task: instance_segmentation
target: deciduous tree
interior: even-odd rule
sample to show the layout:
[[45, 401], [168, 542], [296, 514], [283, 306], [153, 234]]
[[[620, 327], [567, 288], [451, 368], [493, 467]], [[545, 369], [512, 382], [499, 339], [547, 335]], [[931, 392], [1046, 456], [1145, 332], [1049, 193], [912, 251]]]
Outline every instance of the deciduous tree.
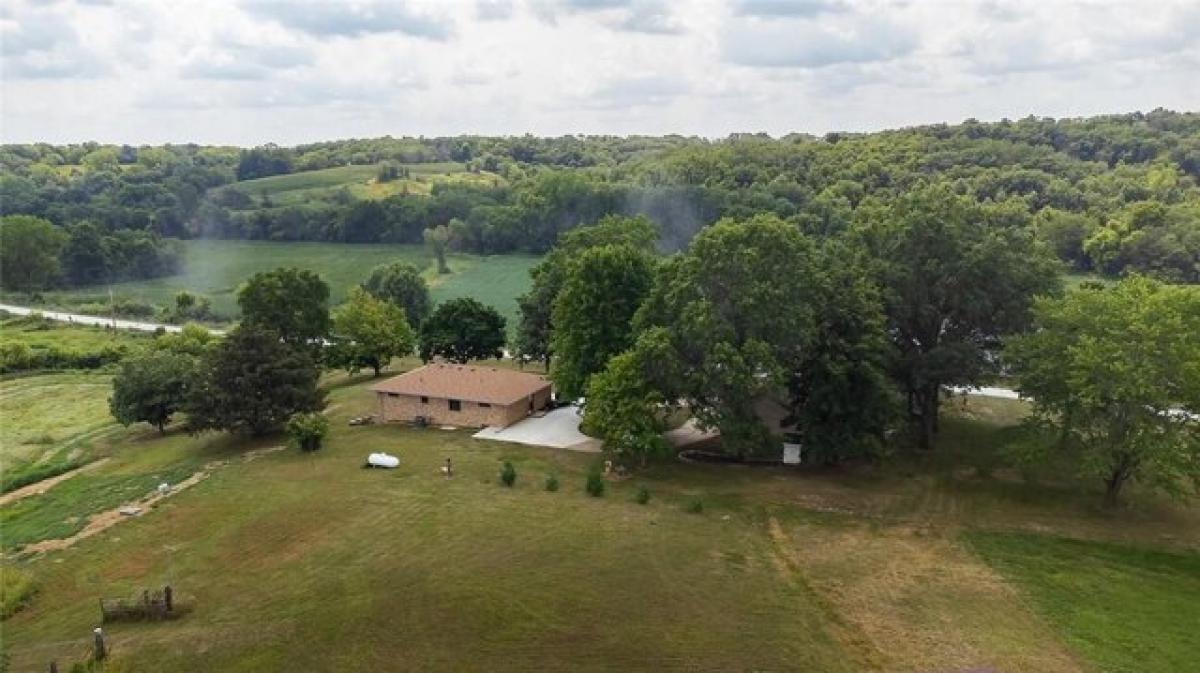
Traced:
[[438, 226], [425, 229], [423, 233], [423, 239], [435, 258], [437, 266], [437, 272], [440, 274], [449, 274], [451, 271], [446, 262], [446, 252], [450, 237], [450, 233], [449, 228], [445, 225]]
[[1040, 445], [1031, 457], [1045, 458], [1065, 451], [1081, 475], [1103, 479], [1106, 504], [1115, 505], [1125, 484], [1131, 479], [1178, 494], [1200, 483], [1200, 337], [1200, 287], [1162, 285], [1148, 279], [1132, 277], [1109, 289], [1088, 285], [1072, 291], [1064, 298], [1038, 300], [1033, 331], [1007, 342], [1006, 359], [1012, 363], [1022, 394], [1031, 397], [1034, 409], [1031, 424], [1051, 429], [1057, 443]]
[[239, 290], [237, 299], [242, 315], [242, 324], [255, 326], [275, 331], [282, 339], [293, 345], [319, 347], [321, 340], [329, 333], [330, 321], [328, 305], [330, 287], [313, 271], [294, 268], [279, 268], [271, 271], [255, 273]]
[[609, 358], [629, 348], [635, 337], [629, 325], [650, 288], [655, 261], [648, 252], [625, 245], [606, 245], [584, 251], [569, 265], [565, 283], [554, 304], [553, 319], [556, 328], [552, 336], [552, 349], [558, 356], [550, 374], [559, 392], [571, 399], [585, 393], [588, 378], [605, 367]]
[[407, 355], [412, 352], [416, 341], [414, 334], [405, 318], [403, 310], [394, 304], [377, 299], [361, 288], [352, 289], [347, 301], [334, 312], [333, 321], [334, 344], [327, 349], [333, 364], [353, 373], [365, 366], [373, 369], [375, 376], [395, 357]]
[[417, 328], [429, 313], [431, 304], [428, 287], [419, 270], [413, 265], [401, 262], [396, 262], [375, 268], [363, 284], [363, 288], [376, 297], [390, 302], [402, 308], [409, 324], [413, 329]]
[[162, 433], [173, 415], [183, 407], [196, 374], [197, 364], [196, 358], [185, 354], [163, 350], [150, 350], [124, 358], [113, 382], [113, 390], [109, 402], [110, 411], [116, 420], [127, 426], [136, 422], [147, 422]]
[[0, 280], [4, 288], [21, 291], [35, 291], [49, 287], [58, 280], [60, 271], [59, 256], [67, 240], [67, 235], [48, 221], [41, 218], [24, 215], [8, 215], [0, 219]]
[[440, 304], [422, 325], [419, 338], [420, 357], [426, 362], [437, 356], [443, 357], [454, 362], [464, 363], [468, 361], [501, 357], [505, 339], [505, 319], [493, 308], [470, 298], [457, 298]]
[[770, 444], [769, 431], [755, 409], [761, 396], [783, 391], [791, 373], [799, 369], [816, 328], [814, 306], [819, 296], [812, 281], [814, 246], [796, 227], [765, 215], [746, 222], [723, 221], [699, 233], [684, 254], [664, 263], [637, 321], [641, 329], [661, 327], [667, 343], [658, 357], [672, 366], [657, 385], [667, 399], [684, 397], [694, 417], [702, 427], [720, 429], [724, 449], [740, 456], [761, 450]]
[[551, 335], [553, 331], [552, 316], [554, 303], [566, 280], [567, 268], [571, 261], [587, 249], [608, 245], [627, 245], [637, 250], [652, 251], [658, 236], [655, 225], [645, 216], [631, 217], [609, 216], [592, 225], [580, 227], [563, 234], [554, 249], [536, 266], [529, 271], [532, 281], [530, 291], [518, 298], [520, 315], [516, 337], [516, 350], [520, 356], [541, 360], [549, 369], [552, 357]]
[[204, 355], [195, 384], [190, 389], [185, 406], [190, 432], [217, 430], [261, 435], [280, 428], [294, 413], [320, 411], [324, 405], [323, 392], [317, 387], [320, 371], [309, 350], [293, 347], [282, 340], [278, 332], [255, 324], [241, 324]]
[[1028, 325], [1029, 309], [1035, 296], [1057, 291], [1059, 264], [1026, 228], [996, 220], [1012, 214], [1006, 209], [993, 211], [955, 193], [945, 184], [914, 190], [886, 208], [859, 209], [866, 215], [855, 231], [859, 241], [867, 246], [874, 258], [888, 318], [888, 328], [898, 352], [894, 372], [906, 394], [909, 414], [916, 425], [921, 446], [932, 448], [937, 430], [941, 390], [945, 384], [973, 385], [995, 368], [996, 358], [991, 355], [1002, 336], [1020, 331]]

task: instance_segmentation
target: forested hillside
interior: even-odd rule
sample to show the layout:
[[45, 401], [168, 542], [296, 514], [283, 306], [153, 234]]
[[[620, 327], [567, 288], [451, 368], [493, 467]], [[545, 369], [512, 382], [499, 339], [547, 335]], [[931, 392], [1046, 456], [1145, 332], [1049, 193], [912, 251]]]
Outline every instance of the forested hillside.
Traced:
[[[569, 136], [558, 138], [511, 137], [391, 138], [333, 141], [287, 148], [268, 146], [251, 149], [194, 146], [8, 145], [0, 149], [0, 207], [4, 213], [41, 216], [66, 232], [64, 250], [99, 249], [110, 259], [64, 259], [60, 283], [86, 284], [107, 267], [141, 278], [174, 271], [174, 257], [160, 239], [197, 237], [348, 242], [420, 243], [426, 229], [444, 226], [452, 249], [476, 253], [546, 252], [562, 232], [609, 214], [645, 214], [659, 226], [663, 249], [678, 250], [703, 228], [726, 216], [741, 219], [770, 212], [814, 235], [833, 235], [925, 182], [947, 182], [954, 191], [1002, 209], [1006, 226], [1031, 227], [1072, 269], [1116, 276], [1133, 269], [1178, 282], [1200, 282], [1200, 113], [1160, 111], [1079, 119], [1039, 119], [920, 127], [866, 134], [791, 135], [781, 138], [747, 134], [724, 138]], [[122, 263], [118, 233], [127, 230], [150, 232], [137, 242], [154, 263]], [[282, 186], [274, 176], [304, 175], [314, 178]]]

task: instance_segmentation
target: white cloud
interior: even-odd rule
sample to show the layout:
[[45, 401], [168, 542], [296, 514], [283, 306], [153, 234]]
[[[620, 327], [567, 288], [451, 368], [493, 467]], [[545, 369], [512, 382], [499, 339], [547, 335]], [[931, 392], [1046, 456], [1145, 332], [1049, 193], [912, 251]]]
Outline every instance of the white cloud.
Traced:
[[732, 21], [722, 37], [722, 54], [732, 64], [759, 67], [790, 67], [811, 68], [847, 63], [865, 63], [890, 60], [911, 53], [919, 44], [917, 34], [902, 26], [879, 18], [857, 16], [848, 21], [824, 22], [809, 18], [783, 21]]
[[928, 122], [1044, 115], [1059, 117], [1155, 107], [1200, 110], [1200, 6], [1193, 0], [1165, 0], [1151, 4], [1095, 0], [978, 0], [965, 3], [936, 0], [510, 0], [350, 0], [340, 5], [303, 0], [209, 0], [169, 3], [140, 0], [44, 3], [39, 0], [7, 0], [0, 8], [0, 46], [3, 50], [0, 123], [4, 141], [56, 141], [292, 143], [347, 136], [479, 133], [685, 133], [720, 137], [736, 131], [782, 133], [864, 130]]
[[400, 0], [378, 0], [337, 3], [308, 0], [245, 0], [241, 6], [252, 14], [275, 21], [287, 27], [320, 37], [325, 36], [355, 37], [373, 33], [396, 32], [416, 37], [440, 41], [449, 38], [453, 31], [453, 25], [443, 17], [415, 9]]

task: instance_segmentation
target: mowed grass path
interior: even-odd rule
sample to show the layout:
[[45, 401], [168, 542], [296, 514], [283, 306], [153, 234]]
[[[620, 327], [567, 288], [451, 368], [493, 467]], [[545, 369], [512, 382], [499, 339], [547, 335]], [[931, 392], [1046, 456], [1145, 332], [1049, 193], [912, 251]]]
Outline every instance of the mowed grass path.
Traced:
[[[1186, 580], [1200, 544], [1197, 510], [1144, 500], [1128, 512], [1098, 512], [1089, 497], [1030, 487], [1039, 498], [1017, 496], [1002, 474], [991, 480], [958, 475], [961, 470], [796, 472], [792, 470], [667, 463], [609, 485], [604, 498], [590, 498], [581, 488], [593, 455], [473, 440], [468, 431], [416, 430], [397, 426], [347, 427], [346, 420], [374, 409], [369, 380], [331, 375], [330, 411], [332, 438], [316, 455], [287, 450], [243, 462], [238, 453], [279, 441], [246, 442], [218, 435], [131, 438], [107, 465], [30, 502], [5, 520], [5, 529], [27, 531], [94, 511], [89, 491], [110, 503], [120, 479], [164, 478], [173, 482], [212, 459], [228, 461], [206, 480], [147, 513], [62, 552], [19, 562], [39, 589], [27, 607], [4, 623], [4, 640], [16, 670], [34, 670], [85, 655], [100, 596], [127, 596], [170, 582], [190, 611], [176, 622], [107, 626], [114, 653], [112, 671], [562, 670], [646, 670], [937, 671], [992, 667], [999, 671], [1119, 671], [1076, 641], [1101, 637], [1124, 656], [1136, 657], [1147, 641], [1168, 651], [1184, 652], [1194, 636], [1185, 627], [1146, 631], [1146, 626], [1194, 614], [1192, 589], [1168, 594], [1170, 572]], [[1025, 526], [1052, 533], [1156, 544], [1169, 530], [1175, 559], [1151, 586], [1150, 599], [1131, 611], [1106, 599], [1077, 602], [1105, 618], [1102, 632], [1086, 619], [1074, 626], [1041, 608], [1042, 587], [1021, 577], [1029, 569], [1041, 573], [1043, 550], [1061, 543], [1054, 537], [1028, 534], [1028, 547], [1005, 545], [1001, 556], [981, 546], [972, 533]], [[1067, 546], [1053, 562], [1095, 584], [1120, 576], [1090, 562], [1071, 571]], [[362, 470], [366, 454], [381, 449], [402, 457], [396, 471]], [[506, 459], [518, 469], [516, 489], [501, 488], [496, 475]], [[457, 476], [447, 481], [438, 472], [446, 457], [452, 457]], [[546, 474], [557, 474], [562, 488], [553, 494], [542, 487]], [[642, 484], [653, 492], [648, 506], [632, 502]], [[686, 511], [696, 497], [705, 504], [701, 514]]]
[[[236, 293], [240, 285], [255, 272], [290, 266], [316, 271], [329, 285], [334, 306], [341, 302], [350, 288], [362, 282], [376, 266], [396, 261], [411, 263], [423, 270], [430, 285], [434, 301], [469, 295], [497, 308], [514, 325], [516, 317], [516, 297], [525, 292], [530, 284], [528, 269], [539, 261], [537, 257], [526, 255], [482, 256], [450, 254], [449, 261], [453, 274], [438, 277], [432, 268], [428, 251], [423, 246], [405, 245], [207, 240], [185, 241], [186, 258], [182, 274], [153, 280], [113, 284], [115, 295], [163, 306], [171, 304], [176, 293], [185, 290], [209, 296], [216, 312], [229, 316], [237, 316]], [[99, 297], [106, 289], [97, 287], [61, 293], [65, 296], [95, 296], [107, 301], [107, 295]], [[54, 293], [47, 293], [47, 299], [53, 304]]]

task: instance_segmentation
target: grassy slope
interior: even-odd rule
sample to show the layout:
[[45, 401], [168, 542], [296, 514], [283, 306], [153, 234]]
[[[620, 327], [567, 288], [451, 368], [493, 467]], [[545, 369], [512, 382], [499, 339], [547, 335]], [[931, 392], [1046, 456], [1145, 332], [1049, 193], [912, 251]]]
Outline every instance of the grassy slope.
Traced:
[[[282, 266], [294, 266], [318, 272], [330, 286], [334, 305], [341, 301], [350, 287], [362, 281], [375, 266], [394, 261], [408, 262], [426, 270], [434, 301], [460, 296], [473, 296], [501, 311], [513, 323], [516, 313], [515, 297], [529, 288], [528, 268], [537, 262], [537, 257], [519, 255], [482, 257], [471, 255], [451, 255], [450, 264], [455, 274], [438, 278], [430, 268], [428, 252], [421, 246], [402, 245], [315, 243], [199, 240], [187, 242], [184, 274], [146, 281], [117, 284], [112, 287], [116, 295], [160, 305], [168, 305], [179, 290], [188, 290], [210, 296], [217, 312], [227, 315], [236, 315], [236, 289], [253, 273]], [[59, 293], [66, 297], [95, 296], [103, 287]], [[56, 293], [47, 293], [47, 301], [53, 304]]]
[[[345, 421], [374, 407], [364, 384], [338, 387], [331, 395], [332, 438], [315, 456], [284, 452], [219, 468], [212, 477], [142, 517], [45, 559], [20, 563], [40, 589], [28, 607], [5, 623], [5, 638], [18, 670], [84, 653], [98, 596], [123, 596], [170, 581], [194, 609], [179, 622], [109, 627], [121, 670], [576, 670], [947, 670], [991, 665], [999, 670], [1082, 671], [1076, 628], [1094, 638], [1093, 625], [1069, 626], [1039, 609], [1038, 585], [1029, 585], [983, 550], [1000, 574], [976, 555], [977, 537], [963, 545], [957, 531], [1019, 528], [1158, 544], [1169, 531], [1178, 546], [1200, 550], [1200, 515], [1144, 499], [1136, 510], [1099, 514], [1088, 498], [1030, 485], [1022, 497], [1000, 477], [983, 480], [939, 464], [901, 465], [894, 471], [796, 473], [784, 470], [667, 464], [610, 487], [603, 500], [586, 497], [581, 484], [591, 456], [472, 440], [466, 432], [378, 427], [348, 428]], [[120, 487], [145, 488], [155, 477], [176, 480], [205, 461], [234, 456], [248, 445], [219, 436], [158, 438], [144, 432], [104, 466], [18, 508], [2, 509], [5, 529], [33, 539], [117, 501]], [[974, 403], [958, 421], [956, 442], [999, 441], [994, 435], [1017, 410]], [[1158, 589], [1136, 615], [1152, 624], [1191, 609]], [[363, 456], [377, 449], [400, 454], [403, 467], [395, 472], [361, 470]], [[1174, 652], [1190, 645], [1187, 631], [1161, 628], [1150, 641]], [[1005, 549], [1013, 566], [1037, 565], [1042, 543]], [[512, 491], [497, 486], [496, 473], [503, 459], [515, 462], [520, 476]], [[1133, 657], [1146, 637], [1134, 630], [1109, 646]], [[458, 476], [448, 482], [437, 475], [445, 456], [453, 457]], [[632, 496], [643, 483], [655, 494], [648, 507], [633, 504]], [[563, 489], [549, 494], [540, 487], [547, 473], [559, 475]], [[698, 496], [706, 503], [703, 514], [686, 514], [683, 506]], [[1096, 612], [1115, 622], [1117, 609], [1101, 601]], [[1177, 599], [1196, 600], [1187, 584]], [[1078, 574], [1098, 584], [1108, 575]]]
[[27, 483], [26, 477], [35, 474], [47, 477], [89, 462], [100, 456], [99, 441], [119, 430], [109, 414], [107, 399], [110, 388], [110, 377], [100, 374], [57, 374], [13, 379], [0, 382], [0, 471], [4, 485]]
[[1114, 673], [1166, 673], [1196, 669], [1200, 645], [1200, 553], [1168, 553], [1155, 550], [1024, 534], [973, 533], [967, 535], [970, 546], [1004, 576], [1014, 581], [1042, 614], [1063, 633], [1067, 643], [1102, 671]]
[[[153, 513], [59, 555], [63, 563], [37, 562], [39, 594], [33, 604], [4, 624], [17, 666], [74, 653], [95, 619], [95, 593], [122, 596], [146, 585], [172, 581], [195, 610], [179, 623], [112, 626], [109, 630], [120, 658], [134, 670], [444, 670], [779, 669], [803, 664], [813, 670], [853, 670], [852, 657], [825, 627], [824, 608], [801, 586], [780, 585], [768, 541], [743, 513], [692, 515], [667, 498], [648, 508], [631, 503], [632, 485], [621, 485], [598, 501], [581, 492], [587, 456], [474, 441], [467, 432], [415, 431], [392, 427], [346, 428], [344, 419], [371, 407], [371, 397], [357, 386], [334, 393], [335, 436], [318, 455], [274, 454], [251, 463], [230, 465]], [[358, 465], [371, 450], [389, 450], [402, 456], [403, 468], [395, 472], [362, 470]], [[504, 458], [514, 460], [521, 475], [513, 491], [496, 485], [495, 473]], [[562, 476], [563, 490], [548, 494], [540, 481], [550, 471]], [[458, 476], [447, 482], [437, 472], [445, 456], [453, 456]], [[729, 563], [724, 551], [754, 560], [751, 565]]]

